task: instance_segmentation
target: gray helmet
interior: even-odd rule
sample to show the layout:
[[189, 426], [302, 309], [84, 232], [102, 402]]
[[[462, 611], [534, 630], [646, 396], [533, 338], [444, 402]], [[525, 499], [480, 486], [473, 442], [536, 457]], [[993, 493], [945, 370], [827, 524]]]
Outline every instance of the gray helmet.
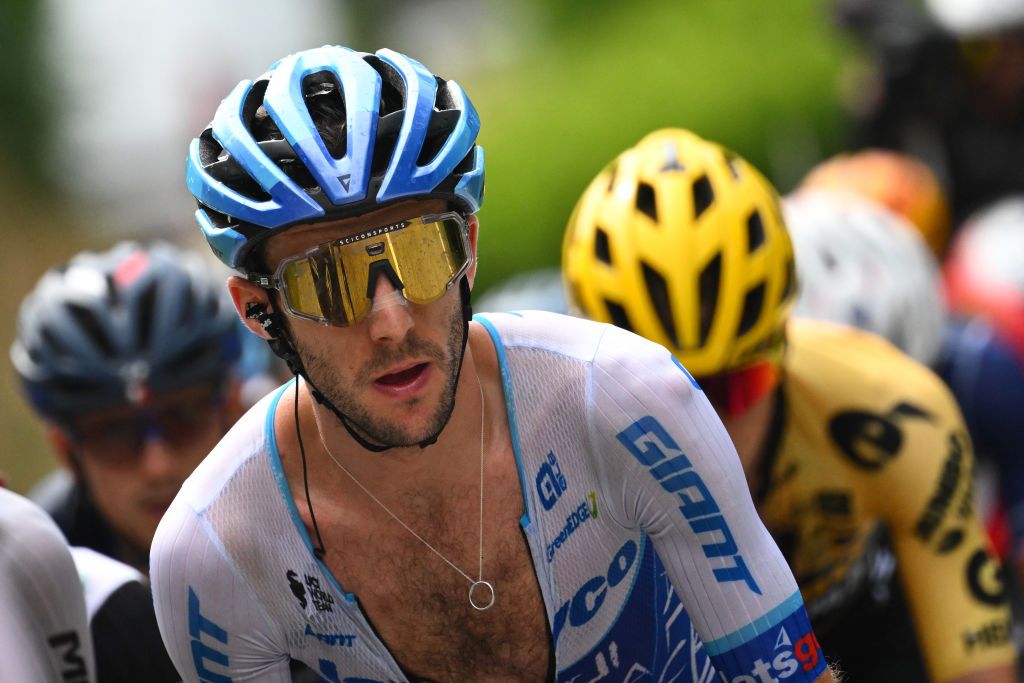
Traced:
[[205, 381], [222, 382], [239, 358], [241, 326], [223, 287], [213, 279], [198, 256], [163, 242], [148, 244], [121, 242], [106, 252], [82, 252], [66, 264], [50, 269], [21, 304], [17, 324], [17, 336], [10, 357], [33, 407], [44, 416], [59, 421], [100, 408], [122, 404], [143, 404], [152, 396]]

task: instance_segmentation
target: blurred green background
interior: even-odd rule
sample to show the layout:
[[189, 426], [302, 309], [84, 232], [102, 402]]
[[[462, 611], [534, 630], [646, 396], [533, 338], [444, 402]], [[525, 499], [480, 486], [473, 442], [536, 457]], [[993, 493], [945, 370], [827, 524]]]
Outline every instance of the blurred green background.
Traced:
[[[470, 95], [484, 122], [480, 141], [487, 154], [487, 194], [481, 218], [479, 293], [516, 272], [558, 264], [562, 229], [580, 193], [606, 162], [654, 128], [679, 125], [728, 146], [755, 164], [785, 193], [814, 162], [842, 148], [848, 130], [838, 98], [840, 73], [856, 49], [831, 28], [827, 3], [817, 0], [639, 0], [627, 3], [599, 0], [525, 1], [520, 3], [380, 0], [337, 5], [336, 41], [364, 51], [386, 46], [411, 54], [442, 75], [458, 80]], [[0, 346], [8, 350], [14, 337], [17, 306], [48, 266], [64, 261], [82, 248], [103, 248], [132, 233], [131, 222], [109, 219], [110, 206], [82, 199], [59, 171], [62, 155], [55, 132], [68, 114], [61, 89], [52, 87], [46, 69], [61, 69], [43, 58], [47, 18], [33, 0], [7, 0], [0, 10], [0, 82], [5, 94], [5, 144], [0, 151], [0, 201], [4, 207], [0, 267], [8, 294], [0, 303]], [[0, 374], [0, 426], [6, 439], [0, 462], [12, 490], [24, 492], [54, 466], [41, 425], [22, 400], [9, 361]], [[200, 246], [191, 218], [194, 207], [182, 190], [145, 222], [166, 227], [161, 236], [189, 246]], [[399, 21], [414, 5], [418, 13], [435, 10], [448, 17], [472, 12], [471, 28], [435, 38]], [[223, 74], [230, 83], [259, 74], [259, 67]], [[261, 33], [234, 26], [235, 40], [260, 41]], [[115, 173], [134, 174], [146, 158], [131, 157]], [[137, 213], [151, 204], [146, 195], [124, 197]], [[191, 59], [186, 19], [179, 58]], [[87, 161], [79, 176], [98, 182]], [[124, 59], [147, 60], [145, 46]], [[202, 122], [212, 117], [213, 106], [196, 114]], [[112, 171], [96, 169], [101, 186]], [[179, 158], [183, 158], [188, 138], [182, 138]], [[180, 179], [180, 166], [168, 170]]]

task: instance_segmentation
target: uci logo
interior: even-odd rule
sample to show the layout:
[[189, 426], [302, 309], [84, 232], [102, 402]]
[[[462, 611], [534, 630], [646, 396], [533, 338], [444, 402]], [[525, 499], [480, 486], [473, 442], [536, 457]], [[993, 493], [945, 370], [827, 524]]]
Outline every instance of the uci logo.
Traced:
[[559, 463], [554, 453], [550, 451], [547, 456], [547, 462], [541, 465], [536, 477], [536, 488], [538, 495], [545, 510], [550, 510], [565, 491], [567, 487], [566, 478], [561, 472]]

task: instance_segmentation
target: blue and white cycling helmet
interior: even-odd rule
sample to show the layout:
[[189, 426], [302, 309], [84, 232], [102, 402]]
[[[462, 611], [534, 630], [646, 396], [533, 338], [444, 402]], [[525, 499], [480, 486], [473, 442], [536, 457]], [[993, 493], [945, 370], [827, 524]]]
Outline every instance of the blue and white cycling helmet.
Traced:
[[221, 282], [212, 276], [199, 255], [163, 242], [143, 244], [126, 240], [103, 252], [84, 251], [65, 264], [48, 270], [21, 304], [10, 357], [31, 404], [43, 416], [61, 422], [106, 407], [128, 404], [144, 404], [164, 393], [206, 382], [220, 387], [240, 359], [242, 327]]
[[212, 250], [227, 265], [243, 272], [252, 249], [263, 240], [294, 225], [359, 215], [405, 198], [442, 198], [463, 214], [474, 213], [481, 207], [484, 184], [484, 154], [475, 143], [480, 123], [476, 111], [458, 83], [435, 76], [420, 63], [398, 52], [383, 48], [374, 54], [358, 52], [341, 46], [326, 46], [285, 56], [255, 81], [242, 80], [220, 104], [211, 125], [190, 144], [186, 167], [186, 183], [200, 205], [195, 217]]

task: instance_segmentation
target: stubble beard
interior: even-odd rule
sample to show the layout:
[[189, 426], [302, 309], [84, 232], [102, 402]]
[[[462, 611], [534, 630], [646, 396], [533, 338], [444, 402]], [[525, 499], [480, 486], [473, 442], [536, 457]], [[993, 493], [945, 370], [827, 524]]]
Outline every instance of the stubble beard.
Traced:
[[347, 383], [341, 376], [329, 356], [307, 349], [302, 349], [301, 356], [308, 375], [316, 387], [348, 421], [351, 427], [372, 443], [392, 447], [414, 446], [438, 434], [446, 424], [454, 407], [455, 393], [461, 363], [463, 327], [460, 304], [452, 307], [448, 320], [447, 350], [434, 343], [415, 335], [407, 336], [399, 346], [380, 347], [366, 366], [357, 373], [356, 386], [367, 387], [377, 374], [405, 360], [413, 358], [427, 358], [446, 374], [445, 382], [436, 408], [427, 426], [414, 433], [404, 423], [400, 408], [391, 415], [379, 415], [358, 402], [352, 391], [346, 390]]

